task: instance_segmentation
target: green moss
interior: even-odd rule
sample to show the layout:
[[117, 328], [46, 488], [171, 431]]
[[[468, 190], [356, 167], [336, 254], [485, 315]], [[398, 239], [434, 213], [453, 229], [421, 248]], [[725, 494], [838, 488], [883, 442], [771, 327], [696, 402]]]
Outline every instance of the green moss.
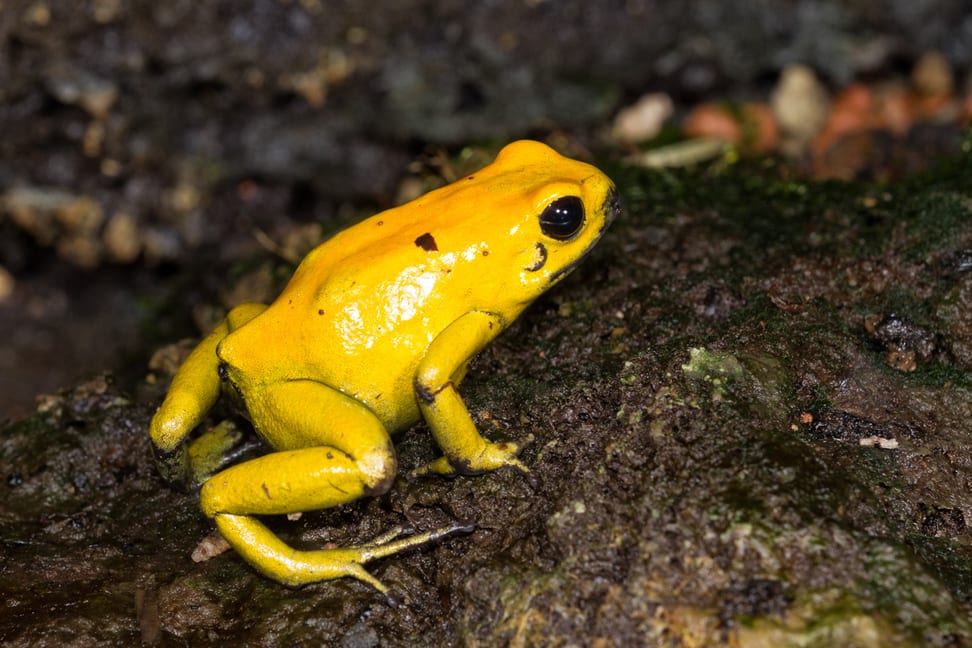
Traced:
[[958, 251], [965, 243], [964, 231], [972, 215], [968, 195], [950, 191], [935, 191], [926, 189], [910, 197], [901, 196], [904, 203], [898, 214], [905, 228], [905, 242], [900, 251], [906, 261], [919, 263]]
[[[903, 380], [912, 385], [924, 387], [940, 387], [953, 386], [967, 389], [972, 388], [972, 373], [966, 369], [948, 364], [940, 360], [919, 365], [916, 371], [907, 373], [902, 376]], [[889, 367], [885, 367], [887, 371], [896, 371]]]
[[914, 534], [906, 538], [907, 544], [934, 573], [936, 577], [942, 579], [957, 598], [965, 602], [972, 602], [972, 554], [968, 545], [954, 538], [938, 537]]

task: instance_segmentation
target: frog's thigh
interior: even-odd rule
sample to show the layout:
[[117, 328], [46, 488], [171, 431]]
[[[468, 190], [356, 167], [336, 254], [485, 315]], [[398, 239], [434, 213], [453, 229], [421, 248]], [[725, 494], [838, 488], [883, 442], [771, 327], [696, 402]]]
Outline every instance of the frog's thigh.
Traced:
[[255, 568], [281, 583], [296, 585], [345, 576], [355, 577], [386, 593], [388, 589], [361, 567], [365, 563], [432, 540], [459, 529], [452, 527], [397, 540], [383, 537], [383, 541], [354, 547], [304, 551], [293, 550], [253, 516], [318, 509], [351, 501], [363, 495], [383, 491], [390, 485], [396, 473], [396, 457], [389, 435], [375, 415], [360, 403], [328, 387], [309, 381], [293, 381], [269, 388], [256, 402], [247, 402], [266, 438], [278, 446], [301, 444], [309, 446], [275, 452], [221, 471], [202, 486], [201, 501], [204, 512], [213, 517], [224, 538]]
[[319, 509], [349, 502], [362, 496], [384, 492], [392, 483], [397, 471], [395, 450], [389, 435], [377, 417], [366, 407], [340, 392], [316, 382], [303, 380], [283, 383], [269, 388], [258, 403], [250, 403], [252, 414], [269, 442], [276, 447], [293, 448], [275, 452], [226, 469], [209, 479], [201, 488], [201, 506], [208, 516], [223, 514], [278, 514]]

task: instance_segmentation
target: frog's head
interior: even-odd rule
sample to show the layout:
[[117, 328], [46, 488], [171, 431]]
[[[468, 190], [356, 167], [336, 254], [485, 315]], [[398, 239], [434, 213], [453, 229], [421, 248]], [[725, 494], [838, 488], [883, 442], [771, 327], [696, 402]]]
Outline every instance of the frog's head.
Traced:
[[502, 230], [504, 240], [495, 244], [506, 256], [510, 280], [508, 287], [523, 304], [528, 302], [555, 284], [573, 270], [621, 211], [620, 197], [611, 180], [594, 166], [562, 156], [542, 143], [531, 141], [517, 141], [505, 147], [485, 171], [497, 173], [492, 180], [498, 193], [504, 194], [504, 188], [515, 185], [518, 191], [506, 193], [508, 203], [502, 210], [509, 222]]

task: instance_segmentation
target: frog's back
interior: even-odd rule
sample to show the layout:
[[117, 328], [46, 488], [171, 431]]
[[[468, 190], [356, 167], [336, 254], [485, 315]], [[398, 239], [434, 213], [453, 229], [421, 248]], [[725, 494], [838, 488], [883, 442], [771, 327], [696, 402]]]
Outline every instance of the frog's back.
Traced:
[[[507, 146], [492, 165], [409, 203], [369, 218], [322, 243], [306, 257], [283, 292], [267, 310], [223, 340], [219, 357], [250, 377], [252, 382], [270, 383], [288, 380], [312, 380], [337, 388], [374, 408], [388, 424], [403, 423], [418, 416], [413, 393], [414, 373], [431, 341], [460, 316], [474, 310], [487, 311], [509, 323], [525, 306], [566, 272], [589, 242], [544, 239], [539, 230], [538, 214], [559, 196], [584, 194], [592, 209], [601, 209], [611, 182], [592, 166], [564, 158], [538, 142], [520, 142]], [[594, 241], [604, 225], [587, 235]]]
[[225, 339], [220, 348], [221, 359], [263, 383], [302, 379], [313, 380], [341, 390], [375, 410], [390, 427], [410, 423], [418, 417], [413, 395], [413, 379], [418, 364], [434, 337], [462, 314], [477, 307], [484, 298], [474, 287], [469, 259], [480, 254], [481, 243], [460, 245], [455, 236], [436, 229], [438, 236], [416, 220], [411, 210], [389, 210], [349, 228], [317, 247], [305, 258], [282, 293], [264, 312]]
[[[510, 272], [498, 250], [506, 234], [503, 216], [521, 211], [516, 194], [507, 198], [502, 190], [487, 191], [481, 183], [489, 181], [476, 175], [425, 195], [405, 205], [382, 212], [343, 231], [318, 246], [303, 260], [285, 289], [268, 309], [235, 335], [235, 343], [256, 353], [244, 336], [253, 339], [268, 357], [260, 370], [291, 377], [297, 372], [343, 387], [362, 378], [365, 363], [379, 362], [385, 372], [404, 373], [415, 367], [425, 348], [443, 328], [467, 311], [493, 308], [505, 298], [503, 277]], [[272, 343], [272, 338], [284, 336], [290, 344]]]

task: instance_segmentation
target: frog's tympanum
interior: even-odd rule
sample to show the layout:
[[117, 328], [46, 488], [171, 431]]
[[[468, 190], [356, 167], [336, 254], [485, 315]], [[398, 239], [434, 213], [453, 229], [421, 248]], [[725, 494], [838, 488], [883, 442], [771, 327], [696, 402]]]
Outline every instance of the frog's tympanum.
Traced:
[[[458, 525], [402, 538], [396, 530], [361, 546], [304, 551], [291, 549], [254, 516], [328, 508], [387, 491], [397, 475], [397, 459], [391, 436], [424, 418], [444, 456], [414, 471], [413, 475], [475, 474], [507, 466], [528, 471], [517, 457], [523, 444], [487, 441], [479, 434], [457, 390], [471, 359], [538, 297], [569, 273], [592, 247], [621, 208], [612, 182], [596, 168], [564, 157], [539, 142], [519, 141], [505, 147], [490, 166], [412, 201], [369, 218], [322, 243], [305, 258], [280, 296], [269, 306], [251, 303], [235, 306], [220, 325], [194, 349], [174, 377], [167, 396], [151, 422], [151, 436], [164, 477], [200, 487], [201, 506], [233, 548], [262, 573], [284, 584], [297, 585], [345, 576], [357, 578], [386, 593], [388, 589], [362, 567], [366, 562], [466, 529]], [[187, 435], [201, 422], [222, 392], [236, 399], [271, 453], [229, 466], [239, 435], [220, 425], [188, 444]]]

